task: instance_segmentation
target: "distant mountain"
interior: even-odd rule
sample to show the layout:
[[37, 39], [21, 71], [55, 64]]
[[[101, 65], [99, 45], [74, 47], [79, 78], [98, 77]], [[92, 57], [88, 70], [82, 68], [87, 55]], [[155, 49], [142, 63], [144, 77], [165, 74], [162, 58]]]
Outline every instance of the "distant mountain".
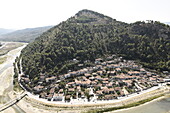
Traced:
[[7, 29], [0, 28], [0, 35], [9, 33], [14, 31], [15, 30]]
[[43, 27], [31, 28], [24, 29], [22, 30], [18, 30], [7, 34], [1, 35], [0, 36], [0, 40], [3, 41], [10, 41], [25, 42], [31, 42], [36, 38], [42, 34], [44, 32], [51, 28], [53, 26], [47, 26]]
[[[45, 32], [40, 37], [36, 38], [34, 42], [27, 45], [27, 47], [22, 50], [22, 62], [23, 70], [26, 75], [29, 75], [33, 82], [39, 79], [39, 73], [45, 73], [50, 76], [55, 74], [56, 76], [67, 73], [69, 69], [73, 71], [79, 69], [78, 63], [87, 66], [94, 64], [95, 58], [101, 58], [105, 56], [115, 54], [120, 55], [124, 58], [132, 60], [136, 60], [143, 64], [145, 67], [158, 70], [158, 71], [169, 70], [170, 72], [170, 27], [162, 23], [155, 21], [143, 22], [139, 21], [134, 23], [129, 24], [122, 22], [116, 20], [104, 15], [93, 11], [87, 10], [80, 11], [74, 16]], [[80, 62], [73, 62], [73, 59], [75, 59]]]

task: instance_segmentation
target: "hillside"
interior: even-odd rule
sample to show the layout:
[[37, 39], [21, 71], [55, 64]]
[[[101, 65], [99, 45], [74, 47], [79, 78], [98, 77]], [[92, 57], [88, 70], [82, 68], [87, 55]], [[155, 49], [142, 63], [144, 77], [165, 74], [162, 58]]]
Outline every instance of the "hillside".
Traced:
[[9, 33], [14, 31], [15, 30], [7, 29], [0, 28], [0, 35]]
[[45, 73], [48, 75], [58, 75], [66, 73], [70, 70], [72, 71], [77, 70], [80, 68], [77, 64], [82, 64], [86, 67], [89, 66], [93, 66], [95, 59], [98, 58], [113, 54], [120, 55], [127, 59], [136, 60], [143, 64], [146, 67], [160, 71], [169, 70], [170, 72], [170, 26], [161, 23], [156, 21], [142, 22], [138, 22], [130, 24], [118, 21], [102, 14], [93, 11], [87, 10], [80, 11], [74, 16], [47, 31], [37, 38], [24, 49], [22, 51], [22, 64], [24, 73], [30, 76], [31, 81], [36, 81], [39, 77], [38, 75], [41, 73]]
[[9, 41], [24, 42], [32, 42], [35, 38], [39, 36], [44, 32], [51, 28], [53, 26], [48, 26], [44, 27], [32, 28], [22, 29], [24, 30], [19, 30], [9, 33], [2, 35], [0, 35], [0, 40], [3, 41]]

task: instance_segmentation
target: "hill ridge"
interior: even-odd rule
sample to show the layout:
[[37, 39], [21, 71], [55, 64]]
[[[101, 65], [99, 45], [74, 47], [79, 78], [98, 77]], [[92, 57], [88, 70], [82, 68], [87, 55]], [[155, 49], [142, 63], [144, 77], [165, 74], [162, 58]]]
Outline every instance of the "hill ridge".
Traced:
[[[71, 62], [74, 59], [78, 60], [80, 64], [84, 63], [85, 66], [92, 66], [95, 59], [108, 55], [113, 54], [117, 54], [122, 56], [127, 59], [138, 60], [146, 67], [160, 71], [166, 70], [170, 70], [169, 66], [170, 64], [170, 58], [169, 54], [170, 48], [170, 27], [157, 21], [149, 23], [142, 22], [138, 22], [130, 24], [124, 23], [111, 18], [99, 13], [87, 10], [81, 10], [74, 16], [65, 21], [64, 21], [50, 29], [37, 38], [34, 42], [30, 43], [26, 48], [22, 50], [22, 55], [23, 60], [22, 64], [24, 73], [30, 75], [33, 80], [41, 73], [46, 73], [49, 75], [55, 75], [67, 73], [70, 70], [75, 70], [79, 69], [78, 63]], [[101, 17], [97, 16], [101, 15]]]

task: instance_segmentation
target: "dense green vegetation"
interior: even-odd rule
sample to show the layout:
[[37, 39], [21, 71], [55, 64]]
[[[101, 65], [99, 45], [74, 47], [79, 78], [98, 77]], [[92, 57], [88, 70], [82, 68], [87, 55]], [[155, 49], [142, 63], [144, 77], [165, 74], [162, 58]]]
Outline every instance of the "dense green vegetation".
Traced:
[[19, 58], [17, 57], [15, 60], [14, 64], [13, 62], [14, 70], [14, 78], [13, 82], [14, 88], [13, 86], [14, 91], [21, 91], [22, 89], [19, 84], [18, 79], [19, 73], [18, 69], [19, 71], [18, 67], [20, 66], [18, 66], [19, 62]]
[[30, 42], [34, 41], [35, 38], [39, 36], [44, 32], [51, 28], [53, 26], [47, 26], [45, 27], [30, 28], [29, 28], [21, 30], [17, 30], [13, 32], [8, 33], [1, 35], [0, 36], [0, 40], [3, 41], [8, 41], [23, 42]]
[[116, 20], [93, 11], [86, 10], [82, 10], [72, 17], [47, 31], [37, 38], [25, 48], [21, 52], [23, 69], [24, 73], [30, 75], [30, 78], [33, 80], [38, 77], [39, 73], [45, 73], [48, 75], [56, 75], [60, 74], [67, 73], [67, 70], [76, 70], [77, 63], [73, 62], [73, 59], [77, 59], [79, 64], [83, 63], [86, 61], [93, 63], [96, 58], [102, 57], [109, 54], [115, 54], [123, 56], [124, 58], [136, 60], [140, 62], [145, 66], [149, 68], [159, 70], [157, 71], [170, 70], [170, 26], [161, 23], [156, 21], [141, 22], [141, 21], [135, 23], [129, 24], [122, 22], [116, 21]]

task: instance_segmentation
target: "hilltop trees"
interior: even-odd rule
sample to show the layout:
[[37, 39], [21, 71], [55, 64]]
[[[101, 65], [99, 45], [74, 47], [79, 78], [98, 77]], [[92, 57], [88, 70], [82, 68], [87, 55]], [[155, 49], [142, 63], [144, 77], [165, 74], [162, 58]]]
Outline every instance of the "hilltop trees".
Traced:
[[[142, 61], [143, 65], [149, 68], [163, 70], [170, 70], [169, 64], [170, 58], [170, 27], [165, 25], [158, 22], [147, 23], [143, 22], [138, 22], [131, 24], [127, 24], [116, 20], [93, 11], [86, 10], [82, 10], [77, 14], [66, 21], [52, 28], [45, 33], [39, 37], [32, 43], [31, 43], [23, 50], [21, 55], [23, 60], [22, 62], [23, 68], [24, 73], [29, 75], [34, 79], [40, 72], [44, 73], [57, 75], [65, 73], [69, 70], [75, 70], [79, 69], [78, 63], [85, 63], [84, 61], [94, 62], [95, 58], [99, 58], [108, 54], [120, 54], [124, 57], [128, 59], [132, 59]], [[74, 58], [79, 62], [72, 62]]]

